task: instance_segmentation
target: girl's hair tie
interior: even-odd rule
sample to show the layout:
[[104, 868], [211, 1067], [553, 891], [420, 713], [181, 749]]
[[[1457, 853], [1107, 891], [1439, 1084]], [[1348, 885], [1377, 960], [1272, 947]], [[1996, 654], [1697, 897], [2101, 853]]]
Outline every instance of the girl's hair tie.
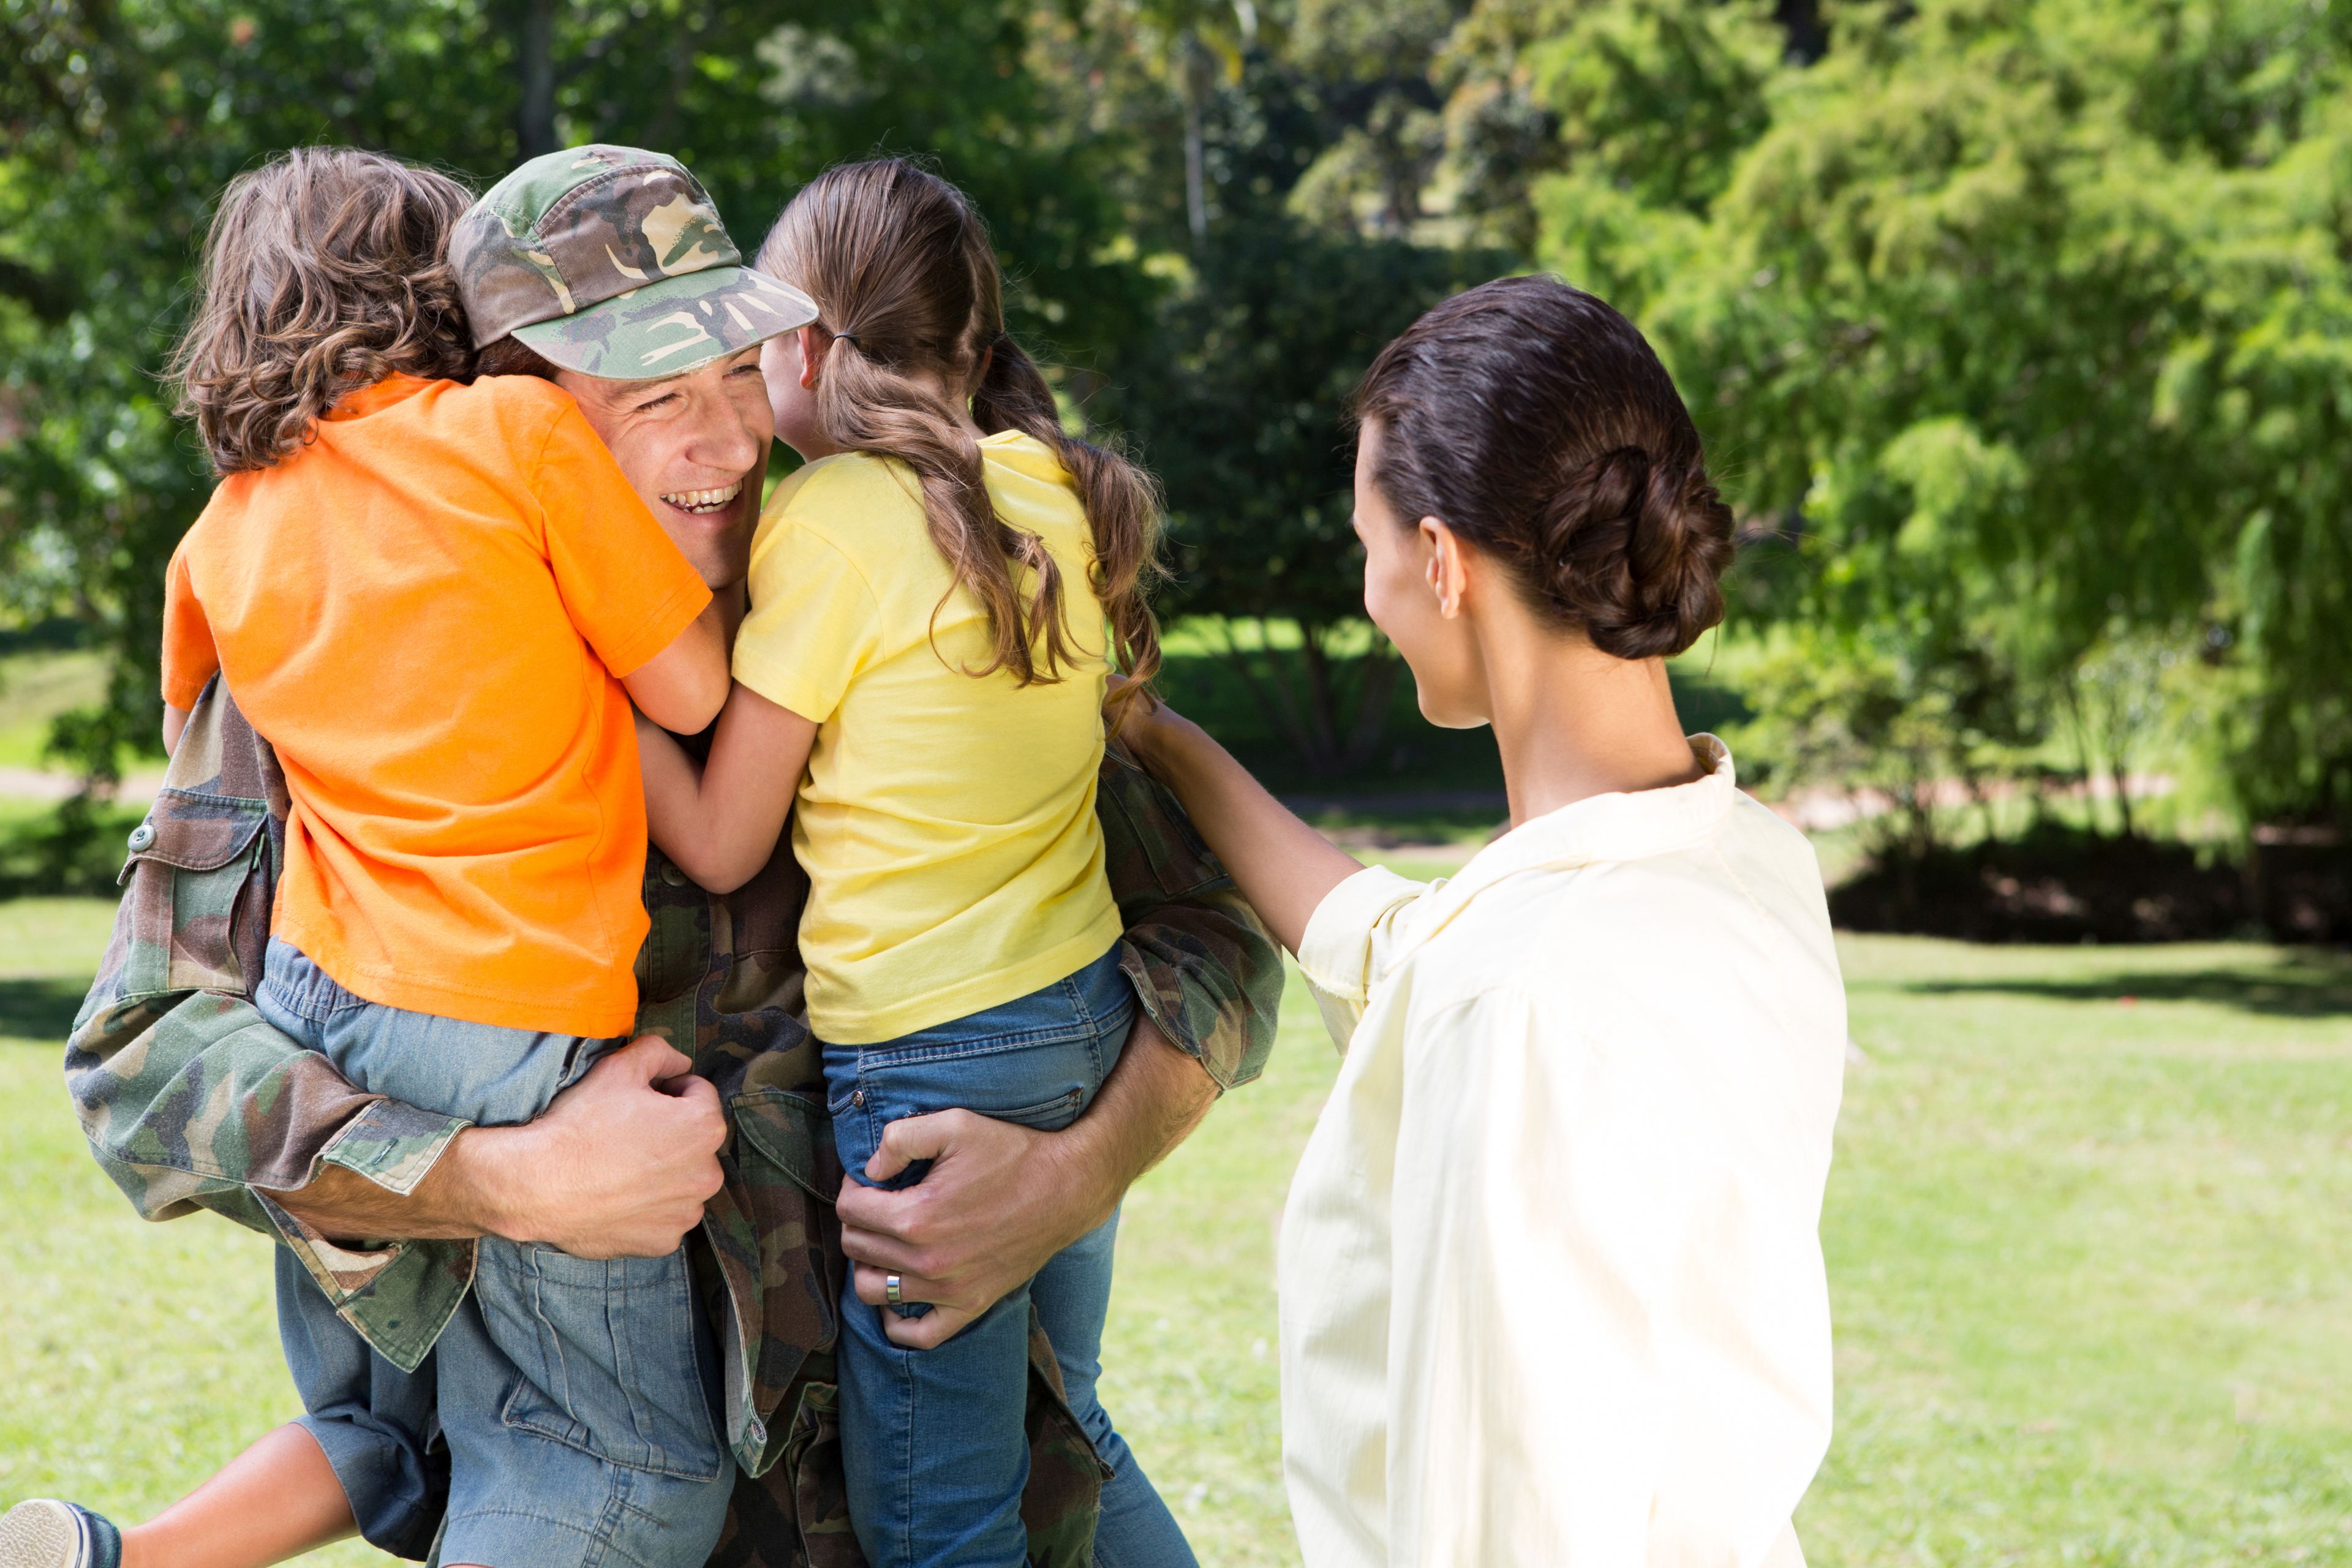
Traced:
[[858, 343], [858, 339], [856, 334], [845, 331], [837, 331], [833, 334], [835, 341], [855, 344]]

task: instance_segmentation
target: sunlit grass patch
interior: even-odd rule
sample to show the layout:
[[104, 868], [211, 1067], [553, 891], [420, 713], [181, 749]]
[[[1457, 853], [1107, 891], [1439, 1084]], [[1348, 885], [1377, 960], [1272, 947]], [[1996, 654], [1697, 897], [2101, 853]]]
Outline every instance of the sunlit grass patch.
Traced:
[[[1797, 1522], [1816, 1568], [1990, 1564], [2352, 1563], [2352, 1232], [2341, 1222], [2352, 1165], [2352, 958], [2235, 943], [2127, 948], [1990, 948], [1891, 937], [1843, 939], [1855, 1042], [1823, 1226], [1838, 1331], [1839, 1433]], [[0, 903], [0, 984], [40, 990], [0, 994], [0, 1500], [58, 1490], [133, 1518], [163, 1504], [296, 1405], [275, 1346], [265, 1243], [208, 1217], [142, 1226], [88, 1160], [58, 1079], [59, 1010], [85, 984], [110, 911], [95, 900]], [[1266, 1078], [1224, 1100], [1196, 1136], [1138, 1186], [1126, 1204], [1103, 1395], [1209, 1565], [1296, 1563], [1280, 1482], [1273, 1267], [1275, 1227], [1292, 1168], [1339, 1064], [1307, 997], [1294, 986]], [[348, 1545], [316, 1560], [350, 1564], [385, 1561]], [[1435, 857], [1395, 862], [1425, 876], [1458, 862]]]
[[52, 719], [68, 710], [102, 701], [108, 681], [101, 654], [89, 651], [46, 651], [0, 657], [0, 767], [39, 768], [55, 765], [44, 756]]

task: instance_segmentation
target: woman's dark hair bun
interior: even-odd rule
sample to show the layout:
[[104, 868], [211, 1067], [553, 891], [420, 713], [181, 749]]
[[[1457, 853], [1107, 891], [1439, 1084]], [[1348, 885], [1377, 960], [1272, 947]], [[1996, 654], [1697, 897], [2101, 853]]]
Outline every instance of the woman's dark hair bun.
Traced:
[[1707, 475], [1698, 433], [1663, 365], [1637, 329], [1604, 302], [1549, 276], [1492, 281], [1436, 305], [1376, 358], [1356, 397], [1358, 419], [1380, 428], [1372, 481], [1405, 519], [1441, 518], [1465, 541], [1506, 563], [1533, 607], [1558, 625], [1580, 630], [1601, 652], [1631, 660], [1679, 654], [1723, 617], [1719, 578], [1732, 558], [1732, 515]]
[[1521, 569], [1540, 568], [1542, 575], [1530, 583], [1559, 618], [1580, 626], [1596, 647], [1617, 657], [1634, 659], [1678, 654], [1721, 618], [1723, 606], [1718, 580], [1732, 553], [1730, 512], [1701, 469], [1654, 463], [1642, 447], [1618, 447], [1591, 460], [1560, 489], [1537, 519], [1532, 545]]

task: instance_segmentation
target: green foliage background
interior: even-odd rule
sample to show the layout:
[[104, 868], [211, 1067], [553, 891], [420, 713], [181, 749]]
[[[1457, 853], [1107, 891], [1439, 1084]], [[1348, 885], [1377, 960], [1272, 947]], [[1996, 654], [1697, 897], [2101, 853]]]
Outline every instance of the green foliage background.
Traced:
[[1836, 6], [1817, 63], [1775, 61], [1767, 14], [1740, 5], [1542, 5], [1518, 70], [1562, 129], [1561, 167], [1534, 182], [1528, 199], [1539, 257], [1633, 311], [1657, 341], [1735, 480], [1752, 529], [1786, 540], [1750, 573], [1759, 611], [1805, 628], [1804, 664], [1889, 668], [1904, 710], [1974, 710], [1948, 731], [1946, 769], [1965, 773], [1972, 742], [2032, 742], [2071, 705], [2086, 660], [2113, 675], [2117, 645], [2149, 638], [2215, 672], [2202, 726], [2245, 814], [2344, 820], [2352, 813], [2352, 712], [2345, 705], [2352, 536], [2339, 453], [2351, 401], [2352, 101], [2346, 89], [2352, 12], [2326, 3], [1931, 0], [1915, 7]]
[[531, 147], [600, 138], [663, 146], [698, 170], [747, 243], [815, 169], [878, 149], [922, 153], [973, 192], [996, 229], [1021, 332], [1058, 363], [1074, 415], [1128, 434], [1166, 478], [1181, 570], [1166, 608], [1255, 628], [1220, 641], [1310, 773], [1377, 772], [1398, 671], [1356, 617], [1343, 395], [1379, 343], [1444, 292], [1504, 271], [1547, 267], [1613, 300], [1648, 331], [1682, 384], [1743, 521], [1733, 652], [1717, 673], [1747, 700], [1743, 763], [1778, 784], [2124, 773], [2150, 761], [2200, 774], [2231, 832], [2268, 819], [2352, 826], [2352, 526], [2341, 453], [2352, 411], [2352, 8], [2342, 0], [0, 0], [0, 616], [79, 618], [110, 656], [110, 697], [58, 725], [57, 746], [99, 777], [150, 741], [160, 568], [208, 484], [157, 383], [210, 203], [232, 174], [292, 142], [377, 145], [487, 181]]

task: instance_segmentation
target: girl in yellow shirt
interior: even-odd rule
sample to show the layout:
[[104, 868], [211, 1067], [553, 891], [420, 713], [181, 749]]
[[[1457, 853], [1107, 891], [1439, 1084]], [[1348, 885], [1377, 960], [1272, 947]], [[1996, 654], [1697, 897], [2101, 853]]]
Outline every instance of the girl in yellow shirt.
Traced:
[[[1113, 660], [1139, 683], [1159, 665], [1157, 629], [1141, 591], [1155, 566], [1159, 500], [1150, 478], [1120, 456], [1065, 436], [1046, 383], [1002, 328], [1001, 280], [983, 226], [961, 192], [900, 159], [836, 168], [805, 187], [777, 221], [757, 264], [816, 300], [820, 322], [772, 341], [763, 358], [779, 434], [808, 460], [772, 497], [752, 546], [749, 613], [734, 651], [735, 688], [701, 766], [658, 728], [640, 726], [652, 837], [699, 884], [725, 892], [764, 866], [786, 818], [812, 888], [799, 934], [839, 1155], [855, 1180], [891, 1187], [921, 1180], [922, 1162], [878, 1180], [867, 1172], [889, 1121], [957, 1107], [1055, 1131], [1083, 1112], [1119, 1056], [1136, 1005], [1116, 959], [1121, 924], [1106, 879], [1094, 796]], [[1182, 1535], [1095, 1398], [1098, 1348], [1110, 1286], [1115, 1215], [941, 1346], [913, 1352], [892, 1342], [884, 1318], [925, 1310], [897, 1300], [877, 1313], [845, 1284], [840, 1371], [844, 1459], [854, 1529], [875, 1568], [1021, 1568], [1028, 1314], [1034, 1302], [1055, 1349], [1069, 1403], [1113, 1473], [1102, 1490], [1098, 1556], [1134, 1568], [1193, 1563]], [[1112, 723], [1138, 687], [1111, 697]]]

